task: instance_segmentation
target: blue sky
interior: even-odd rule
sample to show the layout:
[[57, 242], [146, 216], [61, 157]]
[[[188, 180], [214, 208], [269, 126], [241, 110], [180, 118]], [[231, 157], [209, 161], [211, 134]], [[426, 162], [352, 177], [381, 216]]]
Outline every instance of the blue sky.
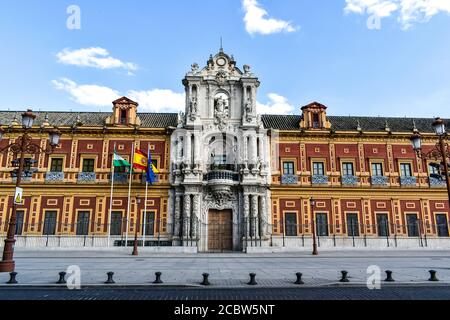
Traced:
[[[0, 55], [0, 69], [4, 75], [0, 79], [0, 110], [22, 110], [30, 106], [35, 110], [111, 111], [111, 97], [126, 95], [138, 100], [142, 111], [165, 112], [183, 109], [183, 89], [181, 80], [194, 62], [204, 66], [209, 55], [218, 51], [222, 35], [225, 52], [234, 55], [239, 66], [249, 64], [262, 81], [258, 97], [260, 111], [272, 113], [300, 113], [300, 107], [314, 100], [327, 105], [331, 115], [346, 115], [450, 117], [450, 1], [446, 0], [228, 0], [171, 0], [159, 1], [79, 0], [65, 1], [43, 0], [26, 0], [3, 1], [0, 16], [0, 35], [3, 45]], [[67, 7], [77, 4], [81, 13], [81, 29], [67, 29]], [[415, 2], [415, 7], [405, 7]]]

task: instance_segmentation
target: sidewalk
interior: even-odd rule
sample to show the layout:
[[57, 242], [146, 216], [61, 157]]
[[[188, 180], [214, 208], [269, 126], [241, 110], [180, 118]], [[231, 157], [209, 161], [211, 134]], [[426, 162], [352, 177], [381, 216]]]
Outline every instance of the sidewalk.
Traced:
[[[253, 255], [239, 254], [185, 254], [171, 255], [142, 253], [138, 258], [131, 256], [129, 247], [127, 251], [76, 252], [72, 251], [28, 251], [18, 250], [15, 255], [18, 285], [53, 286], [59, 277], [58, 272], [66, 271], [68, 266], [77, 265], [81, 269], [81, 286], [103, 285], [107, 278], [106, 273], [110, 271], [115, 272], [114, 279], [117, 286], [137, 286], [142, 285], [151, 286], [155, 278], [155, 272], [162, 272], [162, 278], [165, 286], [200, 286], [203, 273], [209, 273], [212, 286], [220, 288], [231, 288], [248, 287], [249, 273], [256, 273], [257, 287], [295, 287], [296, 273], [301, 272], [306, 286], [353, 285], [366, 285], [368, 275], [367, 268], [373, 265], [380, 267], [382, 281], [386, 276], [384, 270], [393, 270], [394, 285], [429, 283], [429, 270], [436, 270], [441, 281], [437, 284], [450, 284], [450, 251], [378, 251], [374, 252], [342, 251], [321, 252], [316, 258], [309, 253], [257, 254]], [[348, 271], [350, 283], [344, 285], [339, 282], [342, 270]], [[0, 286], [9, 280], [9, 274], [0, 274]]]

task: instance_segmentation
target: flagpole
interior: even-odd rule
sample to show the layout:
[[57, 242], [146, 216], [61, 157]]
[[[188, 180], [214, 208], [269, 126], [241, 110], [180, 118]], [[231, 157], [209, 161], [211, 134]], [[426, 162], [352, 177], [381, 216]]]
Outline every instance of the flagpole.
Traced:
[[130, 177], [129, 181], [128, 200], [127, 214], [126, 225], [126, 234], [125, 247], [129, 246], [128, 245], [128, 233], [130, 216], [131, 206], [131, 191], [133, 175], [134, 153], [135, 155], [135, 141], [133, 141], [132, 148], [132, 154], [130, 164]]
[[114, 143], [114, 150], [113, 152], [111, 165], [112, 167], [111, 183], [110, 200], [109, 212], [108, 219], [108, 224], [107, 228], [108, 236], [108, 247], [110, 247], [111, 231], [112, 208], [113, 206], [113, 196], [114, 182], [115, 168], [114, 163], [114, 159], [116, 147], [116, 143]]
[[[145, 200], [144, 211], [143, 231], [143, 247], [145, 247], [146, 228], [147, 207], [148, 193], [148, 181], [146, 178]], [[147, 156], [149, 160], [150, 152], [150, 144], [148, 144], [148, 152]], [[150, 170], [149, 166], [146, 170]]]

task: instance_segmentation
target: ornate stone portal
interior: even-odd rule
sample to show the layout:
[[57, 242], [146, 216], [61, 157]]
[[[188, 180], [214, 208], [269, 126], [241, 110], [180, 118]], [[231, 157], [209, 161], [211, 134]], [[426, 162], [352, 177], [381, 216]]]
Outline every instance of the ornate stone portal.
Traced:
[[[173, 246], [197, 246], [200, 252], [210, 251], [209, 244], [213, 237], [224, 236], [224, 233], [231, 232], [227, 237], [232, 237], [232, 246], [235, 251], [245, 250], [250, 241], [255, 241], [254, 245], [268, 245], [268, 221], [271, 221], [268, 206], [270, 175], [267, 171], [270, 156], [266, 130], [260, 125], [256, 110], [256, 93], [260, 83], [248, 66], [244, 66], [244, 73], [237, 67], [233, 57], [226, 54], [221, 50], [218, 54], [210, 57], [205, 68], [201, 69], [195, 62], [183, 81], [186, 92], [186, 112], [181, 114], [179, 124], [172, 136], [171, 162], [172, 160], [171, 183], [173, 187], [170, 194], [169, 220], [173, 222]], [[232, 211], [232, 221], [225, 221], [223, 230], [221, 224], [212, 226], [209, 220], [210, 216], [225, 211]], [[222, 243], [214, 240], [213, 244]]]

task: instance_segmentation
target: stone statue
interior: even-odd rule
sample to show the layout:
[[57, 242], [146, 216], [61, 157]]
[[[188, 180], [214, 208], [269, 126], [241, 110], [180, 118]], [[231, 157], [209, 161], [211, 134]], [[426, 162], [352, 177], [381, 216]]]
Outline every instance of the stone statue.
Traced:
[[198, 106], [197, 99], [196, 97], [192, 97], [190, 104], [190, 117], [191, 121], [195, 121], [197, 117], [198, 113]]
[[178, 117], [178, 126], [176, 127], [181, 128], [185, 127], [184, 126], [184, 121], [185, 115], [184, 113], [180, 111]]
[[248, 98], [244, 108], [245, 110], [245, 117], [247, 122], [251, 122], [253, 117], [253, 104], [250, 98]]

